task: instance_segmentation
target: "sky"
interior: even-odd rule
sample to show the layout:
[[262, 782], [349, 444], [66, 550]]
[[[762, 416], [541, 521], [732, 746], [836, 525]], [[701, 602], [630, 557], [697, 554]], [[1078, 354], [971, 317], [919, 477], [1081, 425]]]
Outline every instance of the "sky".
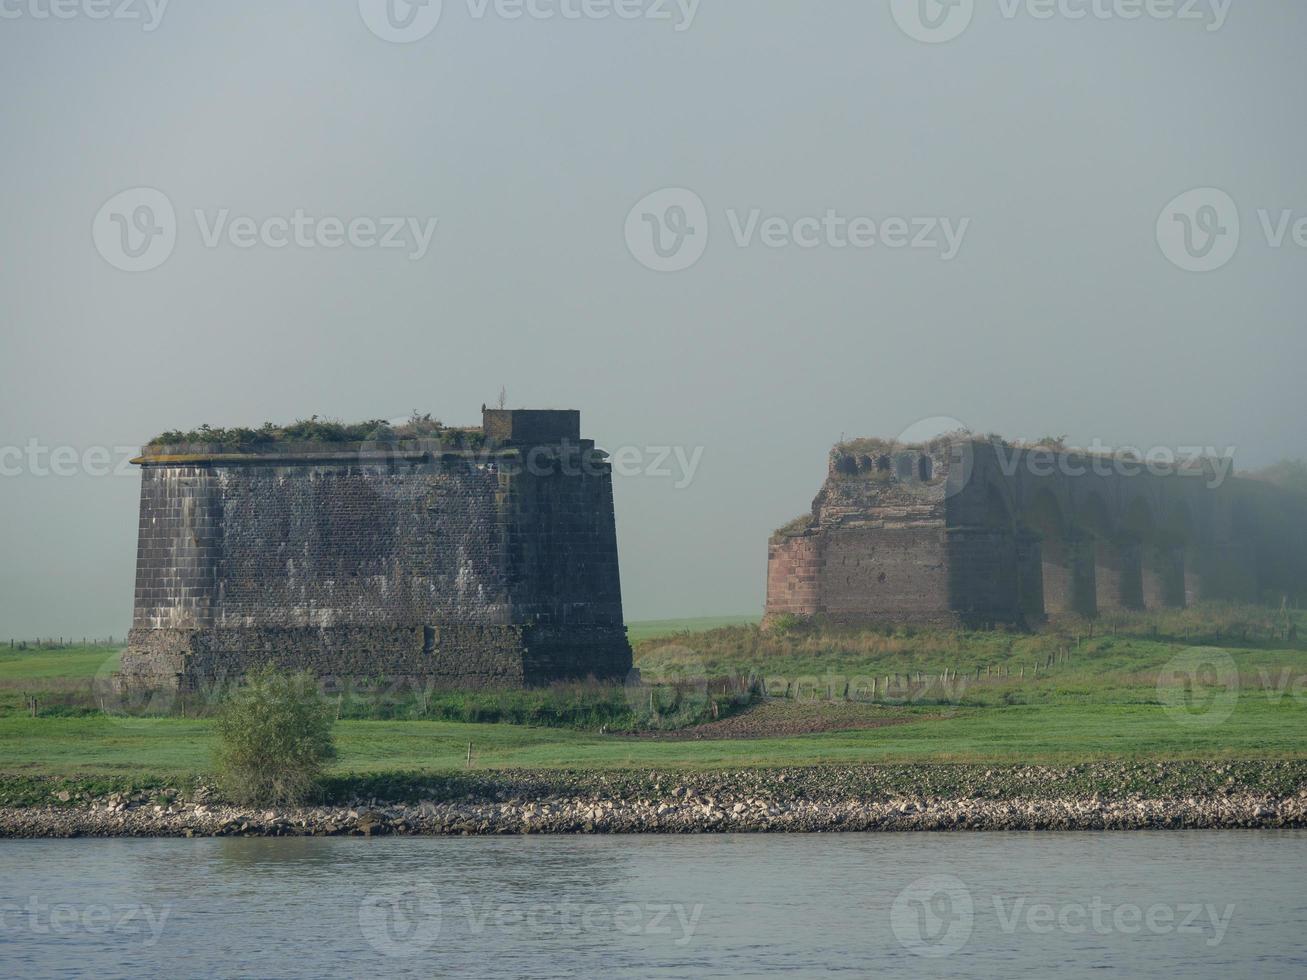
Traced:
[[1256, 0], [813, 0], [443, 0], [412, 7], [403, 0], [171, 0], [0, 0], [0, 420], [0, 637], [123, 635], [131, 618], [139, 481], [129, 451], [164, 429], [285, 422], [313, 415], [350, 421], [428, 412], [450, 424], [476, 424], [482, 402], [580, 409], [584, 434], [625, 460], [614, 486], [627, 619], [761, 612], [768, 533], [811, 506], [835, 440], [963, 426], [1020, 438], [1065, 434], [1073, 445], [1233, 449], [1243, 469], [1306, 454], [1302, 284], [1307, 266], [1307, 130], [1302, 126], [1307, 5]]

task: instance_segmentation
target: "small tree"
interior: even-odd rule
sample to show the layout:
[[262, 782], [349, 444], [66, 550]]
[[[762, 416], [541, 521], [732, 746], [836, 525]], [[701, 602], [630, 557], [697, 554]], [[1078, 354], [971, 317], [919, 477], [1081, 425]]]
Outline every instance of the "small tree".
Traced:
[[333, 716], [311, 673], [285, 674], [268, 665], [249, 672], [243, 686], [233, 693], [221, 708], [217, 721], [218, 746], [216, 758], [219, 780], [225, 793], [237, 802], [249, 804], [286, 804], [303, 802], [314, 793], [326, 762], [337, 755], [332, 738]]

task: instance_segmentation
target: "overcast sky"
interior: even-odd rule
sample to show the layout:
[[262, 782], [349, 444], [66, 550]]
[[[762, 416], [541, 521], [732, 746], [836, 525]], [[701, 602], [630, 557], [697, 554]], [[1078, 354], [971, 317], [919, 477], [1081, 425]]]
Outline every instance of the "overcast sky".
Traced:
[[[139, 474], [100, 475], [99, 446], [114, 458], [166, 428], [429, 413], [470, 425], [503, 386], [512, 406], [580, 408], [585, 434], [611, 450], [634, 447], [615, 488], [627, 618], [760, 612], [768, 532], [809, 507], [840, 434], [893, 436], [924, 419], [953, 418], [979, 431], [1029, 437], [1066, 433], [1074, 444], [1236, 447], [1243, 468], [1307, 454], [1303, 289], [1307, 260], [1305, 128], [1307, 5], [1263, 0], [1156, 3], [1000, 0], [948, 7], [899, 1], [625, 0], [541, 0], [527, 8], [468, 0], [410, 8], [401, 0], [222, 1], [68, 0], [55, 19], [46, 0], [0, 1], [1, 408], [0, 636], [123, 634], [131, 614]], [[57, 476], [28, 446], [74, 449], [76, 475]], [[690, 474], [657, 447], [677, 447], [699, 466]]]

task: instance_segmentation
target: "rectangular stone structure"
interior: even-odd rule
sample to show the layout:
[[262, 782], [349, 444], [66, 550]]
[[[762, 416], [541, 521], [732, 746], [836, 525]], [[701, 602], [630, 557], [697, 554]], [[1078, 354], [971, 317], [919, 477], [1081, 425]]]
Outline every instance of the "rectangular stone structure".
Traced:
[[633, 665], [622, 612], [611, 473], [606, 454], [579, 437], [579, 412], [487, 411], [477, 440], [409, 440], [369, 443], [274, 443], [236, 452], [208, 445], [150, 446], [136, 462], [142, 467], [139, 539], [133, 625], [118, 677], [120, 687], [194, 690], [231, 680], [264, 663], [344, 679], [410, 678], [460, 688], [533, 686], [574, 679], [625, 680]]

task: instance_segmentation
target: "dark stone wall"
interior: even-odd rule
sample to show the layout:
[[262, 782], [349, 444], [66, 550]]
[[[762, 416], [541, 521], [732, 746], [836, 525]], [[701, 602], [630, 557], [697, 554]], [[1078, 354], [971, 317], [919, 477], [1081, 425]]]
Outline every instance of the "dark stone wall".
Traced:
[[372, 446], [299, 457], [271, 454], [145, 457], [143, 464], [135, 614], [121, 679], [132, 685], [171, 679], [191, 688], [266, 662], [325, 675], [426, 677], [453, 686], [518, 686], [586, 676], [623, 679], [632, 667], [622, 613], [611, 477], [606, 460], [588, 444], [561, 445], [530, 454], [502, 442], [482, 453], [377, 453]]
[[767, 623], [784, 614], [827, 617], [844, 621], [973, 624], [1038, 622], [1050, 614], [1099, 615], [1110, 611], [1180, 606], [1202, 599], [1243, 599], [1279, 603], [1282, 596], [1307, 599], [1307, 500], [1273, 487], [1231, 477], [1219, 480], [1200, 467], [1149, 473], [1145, 468], [1094, 466], [1090, 457], [1008, 447], [966, 438], [941, 440], [925, 447], [899, 447], [869, 439], [834, 449], [826, 481], [814, 501], [812, 523], [794, 532], [776, 532], [769, 545]]

